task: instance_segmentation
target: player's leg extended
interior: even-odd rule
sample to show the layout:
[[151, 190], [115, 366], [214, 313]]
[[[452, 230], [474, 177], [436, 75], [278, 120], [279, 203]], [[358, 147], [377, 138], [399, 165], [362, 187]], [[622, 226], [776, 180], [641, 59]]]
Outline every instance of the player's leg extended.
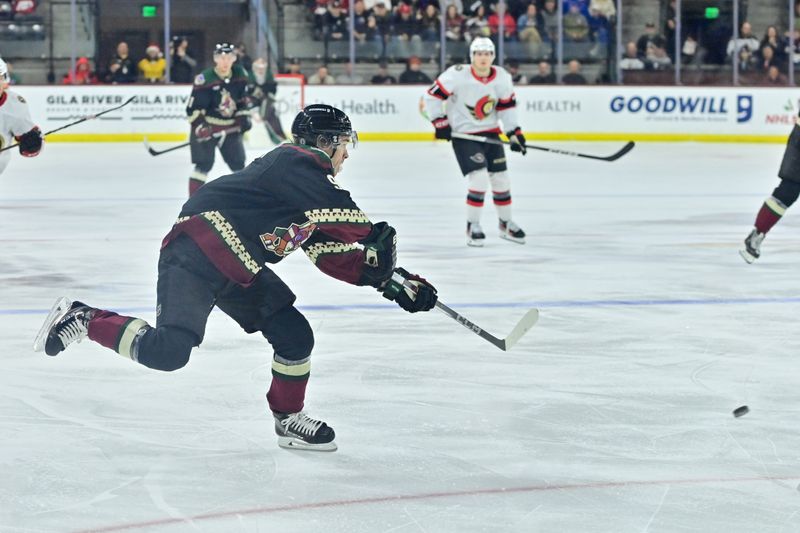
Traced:
[[800, 127], [795, 125], [789, 138], [787, 144], [778, 174], [782, 181], [769, 198], [763, 204], [757, 215], [754, 228], [746, 238], [744, 249], [739, 252], [748, 263], [754, 262], [760, 255], [760, 246], [767, 233], [780, 219], [785, 213], [786, 209], [794, 203], [800, 194]]
[[191, 162], [195, 165], [194, 169], [189, 178], [189, 196], [193, 195], [207, 180], [207, 176], [214, 164], [216, 144], [216, 140], [211, 140], [203, 142], [198, 141], [193, 131], [190, 138]]
[[481, 214], [489, 179], [487, 168], [487, 161], [485, 153], [485, 144], [461, 139], [452, 139], [452, 146], [462, 173], [467, 179], [468, 192], [466, 200], [467, 230], [467, 245], [481, 247], [485, 241], [485, 234], [480, 225]]
[[219, 147], [224, 160], [231, 170], [235, 172], [244, 168], [246, 157], [242, 133], [233, 133], [226, 136], [223, 143]]

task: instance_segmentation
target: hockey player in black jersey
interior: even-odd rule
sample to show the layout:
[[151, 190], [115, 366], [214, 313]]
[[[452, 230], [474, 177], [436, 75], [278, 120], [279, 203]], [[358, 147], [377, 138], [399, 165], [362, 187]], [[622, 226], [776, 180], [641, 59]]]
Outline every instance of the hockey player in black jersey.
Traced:
[[[310, 105], [298, 114], [292, 126], [293, 143], [282, 144], [241, 171], [219, 178], [202, 187], [185, 203], [176, 222], [163, 241], [158, 267], [156, 327], [144, 321], [62, 298], [57, 301], [35, 340], [34, 349], [56, 356], [69, 345], [86, 337], [150, 368], [167, 371], [179, 369], [187, 363], [192, 349], [202, 342], [208, 315], [215, 306], [235, 320], [248, 333], [260, 332], [273, 347], [272, 382], [267, 396], [281, 447], [335, 451], [333, 428], [302, 413], [314, 338], [308, 322], [294, 306], [295, 296], [286, 284], [268, 267], [300, 248], [322, 272], [351, 284], [374, 287], [408, 312], [429, 311], [437, 301], [436, 289], [422, 278], [395, 267], [396, 233], [386, 222], [372, 223], [334, 179], [348, 155], [347, 144], [358, 140], [345, 113], [328, 105]], [[401, 284], [396, 280], [397, 274], [406, 280]]]
[[191, 159], [195, 167], [189, 179], [189, 194], [191, 195], [206, 182], [208, 173], [213, 167], [216, 147], [219, 147], [221, 155], [232, 171], [241, 170], [245, 165], [245, 152], [242, 134], [251, 128], [250, 114], [254, 101], [249, 92], [254, 82], [251, 74], [242, 67], [235, 64], [236, 59], [235, 48], [231, 43], [217, 43], [213, 56], [215, 65], [196, 76], [187, 108], [187, 113], [191, 125], [190, 138]]

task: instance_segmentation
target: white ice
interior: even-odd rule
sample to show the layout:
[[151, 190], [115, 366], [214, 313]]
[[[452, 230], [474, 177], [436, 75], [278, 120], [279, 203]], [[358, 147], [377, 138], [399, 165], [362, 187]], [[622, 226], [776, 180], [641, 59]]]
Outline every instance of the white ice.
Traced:
[[[48, 145], [38, 159], [14, 158], [0, 182], [0, 532], [465, 532], [800, 532], [800, 395], [797, 322], [800, 315], [800, 216], [791, 209], [764, 242], [762, 259], [749, 266], [736, 253], [763, 200], [776, 185], [782, 145], [642, 144], [620, 161], [607, 163], [542, 153], [510, 154], [515, 219], [530, 235], [524, 247], [497, 239], [493, 206], [488, 202], [482, 219], [490, 237], [483, 250], [464, 246], [464, 184], [447, 143], [362, 143], [347, 162], [341, 180], [373, 220], [390, 220], [399, 233], [399, 264], [432, 280], [444, 302], [497, 336], [504, 336], [530, 306], [541, 308], [540, 322], [511, 352], [501, 352], [441, 313], [409, 315], [369, 289], [349, 286], [321, 274], [298, 252], [275, 268], [294, 290], [317, 335], [306, 409], [337, 429], [337, 453], [291, 452], [278, 448], [264, 397], [270, 378], [270, 349], [263, 337], [245, 334], [224, 314], [213, 312], [206, 339], [185, 368], [170, 374], [151, 371], [85, 340], [54, 359], [31, 351], [32, 340], [52, 302], [60, 295], [153, 320], [158, 247], [183, 203], [190, 167], [186, 150], [152, 158], [141, 145]], [[605, 155], [623, 143], [545, 143]], [[751, 413], [737, 420], [731, 410], [745, 403]]]

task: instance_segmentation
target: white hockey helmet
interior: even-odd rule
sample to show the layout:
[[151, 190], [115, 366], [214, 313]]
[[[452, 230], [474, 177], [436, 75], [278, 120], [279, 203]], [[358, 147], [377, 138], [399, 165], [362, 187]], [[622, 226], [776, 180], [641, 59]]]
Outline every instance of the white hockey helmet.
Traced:
[[495, 47], [493, 43], [490, 38], [484, 37], [477, 37], [470, 43], [470, 60], [472, 61], [474, 58], [474, 54], [479, 51], [484, 52], [491, 52], [492, 56], [496, 55], [495, 54]]
[[10, 77], [8, 72], [8, 68], [6, 62], [0, 58], [0, 82], [8, 84], [10, 81]]

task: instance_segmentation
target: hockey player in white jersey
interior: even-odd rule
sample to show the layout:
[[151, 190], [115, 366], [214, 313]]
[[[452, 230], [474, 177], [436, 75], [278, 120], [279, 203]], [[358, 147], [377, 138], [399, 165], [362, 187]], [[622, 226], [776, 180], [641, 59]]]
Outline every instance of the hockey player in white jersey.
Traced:
[[[20, 152], [23, 156], [32, 157], [38, 155], [42, 147], [43, 139], [41, 132], [37, 126], [32, 122], [26, 101], [19, 95], [7, 89], [10, 80], [6, 63], [0, 58], [0, 149], [18, 142]], [[4, 170], [11, 158], [11, 151], [2, 151], [0, 155], [0, 174]]]
[[494, 44], [488, 38], [480, 37], [473, 40], [470, 46], [471, 65], [453, 65], [437, 78], [425, 96], [425, 106], [436, 130], [436, 139], [451, 140], [460, 169], [468, 181], [467, 210], [467, 243], [471, 246], [484, 246], [485, 234], [480, 225], [480, 218], [486, 192], [490, 183], [499, 221], [500, 237], [524, 245], [526, 233], [512, 221], [510, 183], [503, 146], [455, 138], [451, 138], [452, 132], [475, 134], [497, 140], [503, 130], [510, 139], [510, 150], [526, 154], [525, 140], [517, 119], [515, 94], [510, 74], [500, 66], [492, 66], [495, 54]]

